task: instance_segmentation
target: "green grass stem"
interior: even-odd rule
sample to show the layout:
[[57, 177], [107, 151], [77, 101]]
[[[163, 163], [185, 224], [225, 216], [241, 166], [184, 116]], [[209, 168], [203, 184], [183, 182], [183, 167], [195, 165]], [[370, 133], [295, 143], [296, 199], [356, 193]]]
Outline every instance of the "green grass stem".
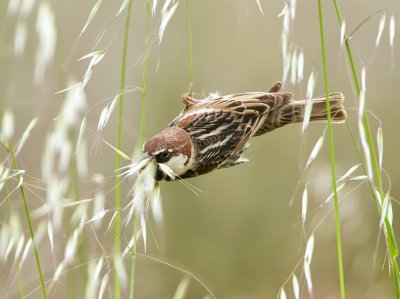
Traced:
[[333, 187], [334, 203], [335, 217], [337, 249], [338, 261], [339, 280], [340, 286], [340, 298], [345, 299], [345, 291], [344, 276], [341, 234], [339, 204], [336, 181], [336, 171], [334, 150], [334, 146], [332, 124], [330, 109], [328, 77], [326, 55], [325, 44], [324, 31], [323, 20], [322, 7], [321, 0], [318, 0], [318, 10], [320, 30], [321, 50], [322, 53], [324, 81], [326, 97], [327, 115], [328, 123], [329, 143], [329, 147], [331, 167], [332, 189]]
[[141, 106], [141, 120], [140, 127], [139, 144], [141, 145], [143, 142], [144, 131], [145, 117], [145, 100], [147, 92], [147, 78], [148, 66], [150, 47], [151, 29], [150, 24], [151, 26], [151, 12], [149, 0], [146, 0], [147, 19], [147, 23], [146, 44], [145, 55], [144, 66], [142, 76], [142, 83]]
[[[125, 23], [124, 36], [122, 58], [121, 62], [120, 85], [119, 107], [118, 112], [117, 135], [117, 142], [116, 147], [121, 151], [122, 143], [122, 130], [123, 108], [123, 103], [124, 95], [123, 90], [125, 86], [126, 68], [126, 62], [128, 46], [129, 34], [130, 20], [131, 16], [132, 0], [129, 0]], [[121, 178], [118, 176], [116, 176], [115, 181], [115, 209], [118, 214], [117, 214], [115, 218], [114, 229], [114, 253], [116, 256], [120, 254], [121, 250], [120, 230], [121, 222], [120, 212], [121, 196], [121, 189], [120, 184]], [[120, 279], [117, 270], [114, 273], [114, 299], [121, 299]], [[117, 152], [115, 166], [118, 170], [121, 166], [121, 157]]]
[[[396, 298], [400, 299], [400, 286], [399, 267], [397, 262], [398, 250], [397, 244], [393, 230], [387, 216], [385, 216], [384, 223], [386, 232], [385, 236], [390, 256], [390, 262], [393, 274], [395, 291], [396, 291]], [[370, 152], [375, 182], [381, 198], [383, 199], [385, 194], [384, 194], [378, 161], [367, 115], [365, 111], [364, 111], [362, 119], [366, 133], [367, 141]], [[360, 96], [361, 88], [358, 77], [350, 45], [348, 37], [344, 42], [353, 80], [358, 96]], [[339, 6], [336, 0], [333, 0], [334, 5], [339, 24], [342, 24], [343, 20]], [[377, 203], [378, 211], [381, 214], [381, 206], [376, 198], [371, 182], [369, 182], [371, 192]]]
[[[32, 241], [34, 252], [37, 268], [39, 275], [40, 279], [43, 298], [46, 299], [48, 298], [43, 275], [41, 264], [37, 247], [35, 239], [35, 236], [31, 220], [29, 208], [27, 202], [23, 185], [21, 183], [21, 186], [19, 187], [23, 201], [24, 205], [24, 208], [26, 216], [29, 229], [30, 235]], [[12, 145], [9, 142], [8, 147], [9, 151], [11, 155], [13, 166], [17, 172], [18, 168], [13, 149]], [[19, 182], [21, 178], [19, 174], [17, 177]]]
[[191, 21], [190, 4], [190, 0], [186, 0], [186, 8], [188, 23], [189, 44], [189, 72], [190, 80], [188, 89], [190, 94], [192, 93], [193, 85], [193, 49], [192, 34]]
[[134, 232], [134, 239], [131, 256], [131, 272], [130, 291], [130, 299], [133, 299], [134, 297], [135, 276], [136, 264], [136, 260], [137, 254], [136, 256], [137, 248], [137, 242], [138, 230], [139, 216], [136, 212], [135, 214], [134, 221], [134, 228], [133, 226]]
[[[145, 116], [145, 100], [147, 92], [147, 78], [149, 58], [150, 47], [151, 33], [151, 12], [149, 0], [146, 0], [147, 21], [146, 42], [145, 57], [143, 70], [142, 77], [142, 83], [141, 106], [141, 115], [139, 140], [139, 144], [143, 143], [144, 132]], [[130, 276], [131, 274], [130, 283], [130, 299], [134, 298], [135, 275], [136, 269], [136, 257], [137, 245], [138, 227], [139, 219], [140, 215], [135, 211], [134, 215], [133, 230], [134, 237], [134, 241], [131, 254], [131, 267]]]

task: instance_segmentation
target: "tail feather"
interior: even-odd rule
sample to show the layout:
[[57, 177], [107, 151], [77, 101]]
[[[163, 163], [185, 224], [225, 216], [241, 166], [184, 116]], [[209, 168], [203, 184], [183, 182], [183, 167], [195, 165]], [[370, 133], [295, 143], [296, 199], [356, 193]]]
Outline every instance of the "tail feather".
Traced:
[[[283, 106], [271, 111], [268, 115], [264, 123], [254, 135], [254, 136], [258, 136], [283, 126], [292, 123], [303, 123], [307, 100], [296, 101], [292, 100], [290, 102]], [[344, 98], [343, 94], [339, 92], [335, 92], [328, 95], [330, 107], [331, 121], [334, 123], [343, 123], [346, 118], [346, 113], [343, 104]], [[323, 96], [312, 100], [313, 103], [310, 117], [310, 121], [326, 122], [328, 117], [327, 113], [326, 98], [327, 97]]]
[[[329, 94], [330, 113], [332, 122], [337, 123], [343, 123], [346, 118], [346, 113], [342, 104], [344, 98], [343, 94], [339, 92]], [[325, 96], [314, 99], [313, 100], [312, 110], [310, 118], [311, 121], [319, 121], [326, 122], [328, 118], [327, 111], [326, 101], [326, 97]], [[305, 109], [307, 103], [306, 99], [302, 101], [297, 101], [293, 103], [298, 107], [294, 108], [300, 110], [300, 116], [293, 122], [303, 122]]]

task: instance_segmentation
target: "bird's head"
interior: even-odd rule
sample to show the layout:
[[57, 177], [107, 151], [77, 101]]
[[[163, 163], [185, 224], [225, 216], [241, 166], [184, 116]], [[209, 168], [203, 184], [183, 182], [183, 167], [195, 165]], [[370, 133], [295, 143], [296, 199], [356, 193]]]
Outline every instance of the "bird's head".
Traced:
[[193, 159], [193, 143], [188, 133], [184, 130], [178, 127], [168, 127], [151, 138], [144, 144], [143, 149], [144, 154], [143, 158], [146, 159], [150, 158], [154, 159], [157, 164], [156, 177], [157, 180], [168, 179], [175, 179], [168, 173], [168, 168], [172, 171], [174, 175], [179, 177], [192, 167]]

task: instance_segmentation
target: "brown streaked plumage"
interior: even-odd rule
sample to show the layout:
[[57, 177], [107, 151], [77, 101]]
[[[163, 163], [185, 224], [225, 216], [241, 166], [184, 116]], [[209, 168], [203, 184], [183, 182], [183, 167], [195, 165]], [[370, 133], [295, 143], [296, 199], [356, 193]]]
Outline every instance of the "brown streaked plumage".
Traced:
[[[281, 82], [276, 82], [268, 92], [250, 92], [216, 97], [212, 96], [201, 100], [194, 99], [189, 94], [183, 97], [186, 108], [162, 131], [148, 140], [144, 145], [144, 152], [146, 157], [153, 157], [157, 163], [161, 163], [169, 167], [177, 176], [172, 178], [166, 174], [158, 167], [156, 176], [157, 180], [183, 179], [204, 174], [219, 168], [228, 167], [249, 161], [243, 157], [243, 153], [246, 149], [250, 138], [264, 134], [287, 124], [302, 122], [307, 101], [294, 101], [290, 92], [280, 92]], [[342, 103], [344, 98], [340, 92], [329, 94], [332, 121], [336, 123], [344, 122], [346, 116]], [[310, 121], [327, 121], [325, 97], [313, 99], [313, 104]]]

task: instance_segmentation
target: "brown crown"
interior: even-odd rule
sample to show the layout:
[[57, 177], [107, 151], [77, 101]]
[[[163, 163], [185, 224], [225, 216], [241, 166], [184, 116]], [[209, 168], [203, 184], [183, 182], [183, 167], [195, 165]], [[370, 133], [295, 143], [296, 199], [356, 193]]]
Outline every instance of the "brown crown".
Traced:
[[170, 150], [172, 153], [172, 155], [180, 153], [188, 157], [188, 161], [191, 157], [192, 149], [192, 142], [190, 137], [188, 133], [184, 130], [178, 127], [167, 127], [162, 131], [151, 138], [144, 144], [144, 151], [150, 155], [166, 149]]

